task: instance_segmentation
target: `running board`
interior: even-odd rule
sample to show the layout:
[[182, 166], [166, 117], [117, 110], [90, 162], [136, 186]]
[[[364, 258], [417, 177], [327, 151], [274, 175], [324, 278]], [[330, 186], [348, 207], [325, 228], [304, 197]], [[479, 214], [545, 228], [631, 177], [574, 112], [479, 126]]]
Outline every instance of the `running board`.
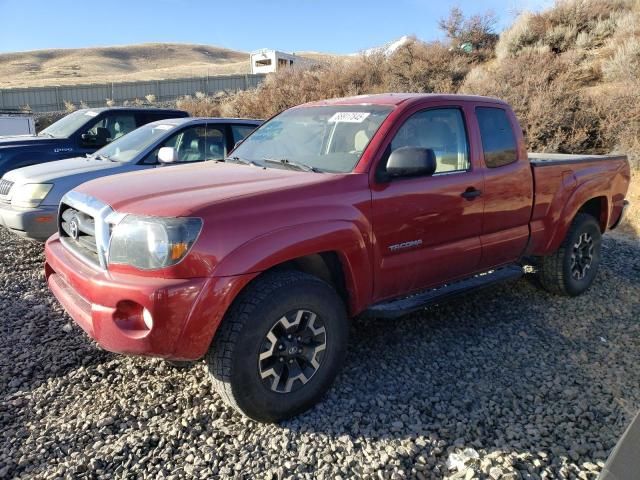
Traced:
[[437, 288], [424, 291], [407, 297], [385, 301], [373, 305], [364, 312], [364, 316], [369, 317], [394, 319], [422, 309], [429, 306], [452, 298], [470, 291], [484, 288], [499, 283], [517, 279], [524, 275], [524, 268], [519, 265], [510, 265], [493, 270]]

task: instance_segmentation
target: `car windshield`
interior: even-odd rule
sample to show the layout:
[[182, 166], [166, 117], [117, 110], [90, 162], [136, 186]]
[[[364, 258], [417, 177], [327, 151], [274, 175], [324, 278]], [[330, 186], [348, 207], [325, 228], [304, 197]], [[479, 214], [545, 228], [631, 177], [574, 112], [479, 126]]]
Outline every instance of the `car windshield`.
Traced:
[[43, 130], [37, 135], [42, 136], [48, 136], [56, 138], [67, 138], [70, 136], [87, 123], [97, 116], [99, 112], [91, 110], [79, 110], [72, 113], [55, 122]]
[[95, 158], [106, 158], [110, 160], [124, 163], [136, 160], [139, 154], [165, 136], [168, 132], [173, 130], [176, 126], [169, 124], [147, 124], [115, 140], [94, 153]]
[[391, 111], [393, 107], [370, 105], [341, 105], [337, 106], [320, 106], [296, 108], [285, 111], [260, 127], [232, 152], [232, 158], [269, 167], [332, 172], [350, 172], [358, 162], [365, 148], [381, 124]]

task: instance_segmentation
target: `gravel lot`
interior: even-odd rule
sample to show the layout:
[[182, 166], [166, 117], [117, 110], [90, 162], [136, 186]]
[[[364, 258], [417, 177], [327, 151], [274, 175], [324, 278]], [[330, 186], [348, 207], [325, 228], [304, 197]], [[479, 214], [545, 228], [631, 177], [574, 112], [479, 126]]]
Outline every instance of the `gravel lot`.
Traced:
[[557, 298], [542, 292], [526, 280], [470, 296], [434, 310], [392, 322], [359, 320], [354, 323], [347, 362], [333, 389], [316, 409], [279, 426], [252, 423], [225, 406], [210, 387], [203, 364], [177, 371], [158, 360], [120, 357], [97, 349], [57, 306], [42, 280], [42, 246], [15, 239], [2, 230], [0, 234], [0, 478], [106, 478], [110, 477], [145, 478], [402, 478], [596, 478], [608, 453], [640, 404], [640, 244], [609, 238], [604, 243], [603, 266], [595, 287], [580, 299]]

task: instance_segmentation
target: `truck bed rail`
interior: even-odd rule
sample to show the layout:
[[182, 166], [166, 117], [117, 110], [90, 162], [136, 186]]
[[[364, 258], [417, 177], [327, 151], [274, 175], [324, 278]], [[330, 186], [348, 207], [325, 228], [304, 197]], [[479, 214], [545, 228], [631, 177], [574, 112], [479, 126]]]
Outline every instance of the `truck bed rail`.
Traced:
[[626, 155], [617, 154], [605, 155], [572, 154], [547, 153], [528, 153], [530, 163], [535, 167], [549, 166], [554, 165], [569, 164], [592, 161], [626, 161]]

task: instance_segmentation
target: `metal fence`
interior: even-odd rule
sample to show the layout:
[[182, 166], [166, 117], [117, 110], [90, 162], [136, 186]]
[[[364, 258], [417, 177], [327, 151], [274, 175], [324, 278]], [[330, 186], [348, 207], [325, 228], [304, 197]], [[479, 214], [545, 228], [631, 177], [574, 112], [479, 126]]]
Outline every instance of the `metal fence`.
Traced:
[[115, 83], [61, 86], [5, 89], [0, 89], [0, 109], [18, 109], [28, 107], [35, 112], [61, 111], [65, 109], [64, 102], [71, 102], [77, 105], [83, 103], [91, 107], [105, 106], [106, 99], [112, 100], [117, 104], [138, 99], [143, 99], [148, 95], [154, 95], [156, 100], [160, 102], [173, 100], [181, 96], [194, 94], [198, 92], [213, 94], [223, 91], [236, 91], [254, 88], [260, 84], [265, 78], [265, 74], [247, 74], [243, 75], [209, 76], [162, 80]]

